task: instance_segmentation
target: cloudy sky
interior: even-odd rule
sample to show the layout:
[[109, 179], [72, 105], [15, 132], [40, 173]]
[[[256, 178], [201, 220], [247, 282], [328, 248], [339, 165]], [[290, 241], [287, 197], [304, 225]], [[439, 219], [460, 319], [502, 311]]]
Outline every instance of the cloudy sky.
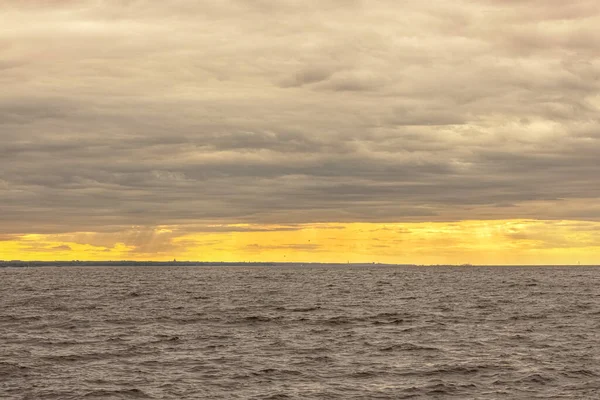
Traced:
[[156, 259], [318, 261], [370, 261], [410, 263], [600, 263], [600, 3], [596, 0], [436, 0], [272, 0], [0, 0], [0, 259]]

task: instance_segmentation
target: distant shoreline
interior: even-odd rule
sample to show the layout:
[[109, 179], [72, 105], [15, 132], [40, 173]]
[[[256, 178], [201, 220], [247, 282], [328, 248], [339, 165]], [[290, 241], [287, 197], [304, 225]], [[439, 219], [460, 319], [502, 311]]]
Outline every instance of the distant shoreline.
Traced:
[[523, 264], [500, 264], [496, 265], [490, 264], [475, 265], [467, 264], [400, 264], [378, 263], [342, 263], [308, 262], [227, 262], [223, 261], [219, 262], [197, 261], [128, 261], [126, 260], [118, 261], [33, 261], [9, 260], [11, 261], [0, 261], [0, 268], [56, 267], [146, 267], [150, 266], [167, 267], [200, 267], [221, 266], [225, 267], [236, 266], [273, 267], [300, 267], [307, 266], [321, 267], [325, 266], [350, 267], [370, 267], [374, 266], [387, 267], [461, 267], [465, 268], [488, 267], [597, 267], [600, 265], [588, 264], [584, 265], [576, 264], [549, 264], [545, 265]]
[[418, 266], [413, 264], [394, 264], [372, 263], [330, 263], [308, 262], [234, 262], [218, 261], [214, 262], [202, 261], [129, 261], [125, 260], [117, 261], [35, 261], [10, 260], [12, 261], [0, 261], [0, 268], [5, 267], [57, 267], [80, 266], [85, 267], [104, 266], [169, 266], [311, 266], [389, 266]]

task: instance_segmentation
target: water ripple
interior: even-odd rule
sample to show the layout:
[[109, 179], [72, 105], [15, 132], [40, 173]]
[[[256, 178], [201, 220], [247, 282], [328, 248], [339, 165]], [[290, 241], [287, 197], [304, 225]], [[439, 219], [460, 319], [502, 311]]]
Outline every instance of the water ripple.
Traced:
[[479, 399], [591, 399], [600, 397], [599, 324], [600, 268], [402, 268], [380, 267], [358, 268], [222, 267], [178, 268], [37, 268], [0, 270], [0, 398], [6, 399], [386, 399], [420, 398]]

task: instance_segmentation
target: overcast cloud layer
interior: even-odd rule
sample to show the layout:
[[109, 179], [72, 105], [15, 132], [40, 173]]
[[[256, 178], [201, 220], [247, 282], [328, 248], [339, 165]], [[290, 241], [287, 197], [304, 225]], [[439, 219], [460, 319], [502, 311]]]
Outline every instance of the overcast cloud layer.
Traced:
[[197, 1], [173, 0], [0, 0], [0, 234], [117, 230], [130, 225], [267, 224], [367, 221], [438, 221], [517, 218], [600, 220], [600, 79], [600, 3], [596, 0], [480, 1], [240, 0]]

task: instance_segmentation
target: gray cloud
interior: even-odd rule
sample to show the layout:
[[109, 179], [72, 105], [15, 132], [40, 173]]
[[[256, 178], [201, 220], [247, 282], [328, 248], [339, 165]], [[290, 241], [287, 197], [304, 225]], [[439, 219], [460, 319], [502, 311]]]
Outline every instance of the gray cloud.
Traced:
[[234, 223], [272, 223], [452, 220], [480, 218], [600, 219], [597, 203], [600, 147], [598, 31], [600, 8], [595, 1], [562, 2], [535, 1], [425, 2], [359, 1], [222, 1], [218, 2], [166, 1], [30, 1], [1, 2], [7, 21], [0, 30], [0, 232], [7, 234], [34, 232], [111, 231], [130, 226], [185, 225], [193, 227]]
[[70, 251], [72, 250], [70, 246], [66, 245], [58, 245], [60, 246], [55, 246], [50, 250], [66, 251]]

